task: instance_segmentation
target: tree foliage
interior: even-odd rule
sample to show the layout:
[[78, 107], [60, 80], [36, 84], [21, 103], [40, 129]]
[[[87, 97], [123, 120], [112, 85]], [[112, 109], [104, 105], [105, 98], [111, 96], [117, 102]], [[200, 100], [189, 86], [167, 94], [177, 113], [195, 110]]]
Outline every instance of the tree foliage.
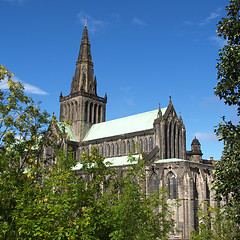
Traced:
[[226, 41], [226, 45], [219, 51], [219, 57], [217, 67], [218, 82], [215, 90], [215, 94], [219, 96], [221, 100], [224, 99], [224, 102], [229, 105], [236, 105], [238, 108], [238, 115], [240, 112], [240, 43], [240, 22], [239, 18], [240, 4], [240, 0], [230, 0], [230, 4], [226, 7], [227, 13], [227, 17], [222, 18], [222, 20], [218, 23], [217, 34], [221, 37]]
[[201, 206], [200, 205], [198, 213], [199, 223], [198, 232], [194, 231], [191, 234], [191, 240], [227, 240], [231, 239], [232, 240], [236, 240], [240, 238], [240, 234], [235, 226], [233, 221], [228, 217], [226, 213], [220, 206], [215, 208], [214, 208], [210, 206], [205, 202], [203, 202]]
[[229, 4], [226, 8], [227, 12], [227, 16], [223, 18], [218, 24], [218, 30], [217, 28], [218, 35], [226, 41], [226, 45], [219, 52], [219, 57], [217, 65], [218, 82], [214, 92], [219, 98], [224, 100], [225, 104], [236, 106], [237, 110], [236, 116], [237, 122], [236, 124], [223, 118], [223, 122], [218, 125], [216, 132], [220, 140], [224, 141], [224, 148], [221, 161], [216, 164], [214, 188], [216, 189], [220, 200], [223, 196], [226, 201], [226, 206], [229, 217], [233, 217], [238, 224], [240, 223], [240, 127], [239, 123], [240, 107], [240, 30], [240, 22], [239, 18], [240, 4], [240, 0], [230, 0]]
[[[10, 228], [15, 224], [11, 215], [12, 210], [16, 208], [17, 202], [16, 195], [22, 191], [26, 180], [28, 176], [23, 172], [27, 169], [30, 169], [35, 166], [36, 161], [39, 157], [39, 148], [41, 143], [40, 138], [44, 133], [49, 122], [48, 119], [48, 113], [40, 111], [39, 107], [36, 107], [32, 99], [24, 95], [22, 83], [12, 81], [11, 77], [12, 75], [4, 66], [0, 66], [0, 81], [1, 87], [5, 81], [8, 87], [0, 90], [0, 236], [5, 233], [5, 228]], [[14, 239], [9, 234], [9, 239]]]
[[[130, 158], [129, 166], [122, 175], [108, 164], [98, 153], [96, 149], [92, 149], [91, 155], [84, 153], [78, 166], [82, 170], [75, 171], [73, 167], [76, 167], [77, 162], [70, 150], [67, 154], [56, 145], [57, 141], [48, 141], [49, 132], [51, 128], [45, 128], [50, 124], [56, 124], [55, 119], [48, 120], [49, 114], [40, 111], [39, 107], [35, 107], [32, 99], [24, 95], [22, 84], [11, 81], [11, 74], [1, 65], [0, 80], [8, 78], [8, 89], [0, 91], [1, 100], [0, 109], [1, 118], [0, 173], [0, 239], [104, 239], [166, 239], [174, 224], [164, 189], [153, 193], [149, 197], [143, 190], [142, 185], [145, 178], [144, 166], [146, 162]], [[45, 146], [49, 146], [54, 150], [51, 163], [47, 159], [42, 157], [42, 150]]]

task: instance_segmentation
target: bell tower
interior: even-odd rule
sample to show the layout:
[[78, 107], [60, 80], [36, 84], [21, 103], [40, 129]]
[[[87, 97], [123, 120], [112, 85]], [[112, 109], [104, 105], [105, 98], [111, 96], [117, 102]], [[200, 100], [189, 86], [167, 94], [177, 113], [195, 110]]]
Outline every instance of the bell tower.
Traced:
[[105, 120], [106, 111], [107, 95], [103, 98], [97, 95], [97, 83], [96, 76], [94, 77], [93, 61], [91, 55], [91, 48], [86, 23], [84, 28], [77, 62], [76, 63], [75, 75], [72, 79], [71, 90], [70, 94], [64, 97], [60, 94], [60, 121], [67, 122], [69, 121], [74, 135], [80, 143], [92, 125], [96, 123], [104, 122]]

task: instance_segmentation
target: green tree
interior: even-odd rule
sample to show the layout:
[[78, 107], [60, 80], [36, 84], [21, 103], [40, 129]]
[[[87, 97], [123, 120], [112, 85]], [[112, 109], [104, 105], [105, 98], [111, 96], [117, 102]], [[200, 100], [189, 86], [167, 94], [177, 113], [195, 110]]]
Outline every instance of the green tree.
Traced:
[[[235, 227], [234, 223], [233, 222], [227, 215], [225, 211], [219, 207], [214, 208], [210, 206], [205, 202], [203, 202], [201, 206], [200, 205], [198, 213], [199, 223], [199, 227], [198, 232], [194, 231], [191, 234], [191, 240], [227, 240], [231, 239], [232, 240], [236, 239], [236, 240], [240, 238], [240, 234]], [[202, 210], [205, 209], [207, 210]]]
[[43, 176], [41, 184], [38, 177], [38, 184], [33, 184], [35, 177], [34, 171], [28, 174], [28, 180], [22, 190], [16, 194], [16, 198], [17, 204], [11, 215], [14, 220], [16, 232], [15, 239], [28, 239], [32, 237], [36, 239], [99, 239], [105, 240], [110, 239], [167, 239], [168, 234], [173, 228], [174, 223], [166, 198], [166, 192], [162, 190], [158, 193], [154, 193], [150, 196], [146, 196], [140, 184], [145, 176], [143, 169], [144, 161], [130, 160], [135, 162], [125, 172], [122, 176], [114, 169], [104, 162], [104, 158], [99, 155], [96, 149], [92, 149], [91, 155], [83, 154], [81, 161], [81, 173], [72, 170], [72, 166], [76, 163], [69, 152], [67, 159], [64, 153], [60, 151], [57, 157], [58, 159], [55, 165], [41, 170]]
[[[0, 239], [104, 239], [166, 239], [174, 224], [164, 189], [154, 193], [150, 196], [146, 195], [142, 188], [145, 177], [144, 162], [130, 157], [130, 167], [121, 175], [99, 155], [96, 149], [92, 149], [91, 155], [83, 154], [79, 164], [80, 172], [73, 170], [77, 163], [70, 149], [67, 154], [58, 147], [58, 138], [52, 138], [51, 129], [56, 123], [56, 119], [48, 120], [49, 114], [40, 111], [39, 107], [35, 107], [32, 99], [24, 95], [23, 87], [20, 83], [16, 83], [11, 80], [11, 74], [1, 65], [0, 70], [0, 81], [8, 79], [8, 89], [0, 91], [1, 102], [0, 107], [1, 120], [0, 143]], [[47, 145], [53, 149], [50, 161], [42, 156], [42, 151]]]
[[22, 83], [12, 81], [12, 75], [4, 66], [0, 65], [0, 84], [2, 85], [6, 80], [8, 88], [0, 90], [0, 237], [5, 236], [10, 239], [14, 239], [14, 237], [12, 238], [13, 231], [7, 233], [5, 230], [10, 228], [14, 229], [15, 223], [11, 215], [12, 210], [17, 206], [16, 194], [23, 189], [26, 177], [24, 173], [26, 169], [36, 165], [36, 159], [39, 159], [40, 154], [39, 149], [41, 143], [40, 138], [45, 132], [46, 127], [49, 123], [48, 118], [48, 114], [45, 112], [41, 112], [38, 106], [36, 107], [32, 99], [24, 95]]
[[236, 124], [230, 121], [226, 121], [223, 117], [223, 122], [219, 123], [216, 133], [220, 140], [224, 141], [224, 149], [222, 155], [221, 161], [216, 164], [214, 187], [218, 194], [219, 200], [223, 196], [226, 201], [226, 206], [229, 217], [233, 217], [238, 224], [240, 223], [240, 146], [240, 127], [239, 123], [240, 107], [240, 22], [239, 18], [240, 4], [240, 0], [230, 0], [229, 4], [226, 8], [227, 12], [227, 16], [223, 18], [218, 24], [218, 30], [217, 28], [218, 35], [226, 41], [226, 45], [219, 52], [219, 57], [217, 65], [217, 70], [218, 80], [219, 80], [215, 89], [215, 93], [219, 98], [224, 100], [225, 104], [236, 106], [237, 110], [236, 116], [237, 120]]
[[[154, 192], [149, 196], [144, 192], [142, 186], [146, 176], [144, 170], [145, 160], [138, 160], [133, 157], [129, 156], [129, 166], [122, 175], [112, 168], [107, 168], [103, 161], [103, 157], [99, 156], [95, 148], [90, 156], [84, 154], [82, 158], [83, 164], [83, 170], [88, 176], [92, 176], [87, 188], [92, 191], [90, 195], [91, 201], [95, 203], [85, 207], [86, 218], [90, 220], [83, 230], [88, 239], [92, 239], [89, 237], [95, 235], [96, 239], [158, 239], [167, 239], [168, 234], [173, 228], [174, 223], [170, 209], [171, 206], [167, 203], [165, 189], [160, 189], [158, 193]], [[98, 196], [96, 201], [96, 196]]]

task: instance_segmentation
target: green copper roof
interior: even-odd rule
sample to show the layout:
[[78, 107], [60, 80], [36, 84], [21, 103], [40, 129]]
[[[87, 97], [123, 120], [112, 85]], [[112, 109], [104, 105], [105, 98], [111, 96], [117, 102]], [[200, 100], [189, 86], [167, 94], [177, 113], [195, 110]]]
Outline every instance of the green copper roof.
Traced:
[[180, 162], [191, 162], [188, 160], [174, 158], [170, 158], [172, 159], [162, 159], [154, 161], [154, 163], [165, 163]]
[[[129, 156], [114, 157], [110, 158], [105, 158], [104, 161], [106, 165], [110, 167], [123, 166], [127, 165], [136, 164], [139, 157], [139, 155], [133, 155], [132, 157], [136, 158], [136, 161], [132, 162], [128, 162]], [[82, 167], [82, 165], [80, 161], [76, 166], [71, 169], [74, 170], [80, 170]], [[111, 164], [106, 164], [109, 163]]]
[[[154, 110], [152, 111], [151, 111], [118, 119], [110, 121], [94, 124], [90, 129], [85, 137], [84, 136], [83, 142], [98, 139], [125, 134], [135, 132], [152, 129], [154, 120], [156, 119], [158, 114], [158, 110]], [[163, 116], [167, 108], [163, 108], [162, 110], [161, 108], [162, 114]]]
[[[129, 157], [130, 156], [123, 156], [117, 157], [105, 158], [104, 163], [110, 162], [110, 164], [106, 164], [106, 165], [111, 167], [124, 166], [134, 164], [136, 164], [138, 159], [140, 155], [133, 155], [132, 157], [136, 158], [136, 161], [131, 163], [128, 161]], [[154, 163], [166, 163], [183, 162], [191, 162], [188, 160], [174, 158], [170, 159], [162, 159], [154, 161]], [[71, 169], [75, 170], [80, 170], [82, 168], [82, 164], [80, 162], [73, 168]]]
[[57, 122], [57, 124], [61, 132], [65, 131], [65, 132], [67, 135], [67, 139], [71, 141], [77, 142], [77, 141], [71, 129], [71, 126], [70, 125], [63, 122]]

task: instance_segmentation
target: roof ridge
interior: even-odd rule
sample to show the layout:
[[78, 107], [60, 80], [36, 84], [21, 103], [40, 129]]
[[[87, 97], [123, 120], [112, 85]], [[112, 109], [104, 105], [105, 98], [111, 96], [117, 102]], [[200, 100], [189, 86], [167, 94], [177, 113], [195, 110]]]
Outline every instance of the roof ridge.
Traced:
[[[96, 125], [107, 123], [114, 121], [125, 119], [133, 117], [140, 115], [149, 113], [154, 112], [159, 110], [160, 109], [158, 109], [153, 110], [149, 111], [136, 114], [127, 116], [126, 117], [122, 117], [118, 118], [103, 122], [99, 123], [93, 124], [93, 126]], [[167, 107], [163, 108], [161, 108], [161, 110], [167, 109]]]
[[[155, 109], [157, 110], [154, 110], [138, 114], [125, 117], [112, 120], [100, 123], [94, 124], [92, 125], [90, 129], [85, 136], [82, 142], [97, 139], [103, 139], [101, 138], [116, 136], [134, 132], [144, 131], [146, 130], [153, 129], [153, 124], [158, 115], [159, 109]], [[162, 108], [163, 116], [165, 113], [167, 108]]]

